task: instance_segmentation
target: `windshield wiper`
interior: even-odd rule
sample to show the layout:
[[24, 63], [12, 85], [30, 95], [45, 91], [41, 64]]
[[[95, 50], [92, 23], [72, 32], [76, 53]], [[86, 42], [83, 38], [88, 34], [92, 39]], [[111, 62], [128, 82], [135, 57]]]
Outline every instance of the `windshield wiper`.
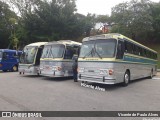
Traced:
[[98, 57], [102, 59], [102, 57], [96, 50], [95, 48], [95, 52], [98, 56]]
[[55, 58], [53, 53], [52, 52], [52, 48], [50, 52], [50, 53], [52, 56], [52, 58]]
[[92, 48], [91, 51], [84, 56], [83, 59], [90, 55], [91, 54], [93, 58], [93, 54], [94, 48]]

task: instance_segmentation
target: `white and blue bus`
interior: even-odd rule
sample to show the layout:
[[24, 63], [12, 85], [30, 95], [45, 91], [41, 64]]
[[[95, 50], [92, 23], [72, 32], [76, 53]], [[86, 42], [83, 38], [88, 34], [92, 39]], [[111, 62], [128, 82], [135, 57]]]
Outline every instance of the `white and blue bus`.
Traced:
[[60, 40], [58, 41], [50, 42], [46, 44], [45, 44], [42, 56], [40, 60], [40, 75], [44, 76], [53, 77], [69, 77], [73, 76], [73, 72], [72, 68], [73, 60], [72, 61], [73, 55], [78, 55], [81, 44], [81, 43], [69, 40]]
[[40, 61], [40, 57], [41, 57], [44, 46], [47, 42], [35, 42], [37, 43], [32, 43], [28, 45], [25, 46], [23, 50], [23, 53], [20, 58], [19, 70], [19, 74], [37, 75], [39, 75], [39, 69]]
[[156, 75], [157, 69], [157, 52], [131, 39], [120, 34], [116, 33], [112, 33], [110, 34], [104, 34], [95, 36], [91, 36], [83, 39], [83, 41], [78, 61], [78, 81], [85, 81], [99, 83], [106, 84], [110, 84], [123, 83], [124, 86], [127, 86], [130, 81], [133, 80], [141, 78], [150, 76], [152, 78], [153, 75]]

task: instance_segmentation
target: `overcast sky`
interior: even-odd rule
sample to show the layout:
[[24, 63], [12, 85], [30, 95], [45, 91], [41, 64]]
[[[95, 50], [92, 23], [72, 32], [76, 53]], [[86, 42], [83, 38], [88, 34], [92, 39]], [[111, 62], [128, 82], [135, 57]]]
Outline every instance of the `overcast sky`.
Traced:
[[[77, 8], [77, 12], [83, 14], [83, 15], [87, 15], [87, 13], [90, 13], [95, 14], [93, 13], [100, 15], [100, 14], [102, 15], [106, 15], [106, 14], [110, 15], [111, 13], [111, 8], [118, 4], [119, 3], [121, 3], [127, 1], [131, 1], [129, 0], [77, 0], [76, 2]], [[152, 0], [150, 1], [159, 2], [160, 0]]]

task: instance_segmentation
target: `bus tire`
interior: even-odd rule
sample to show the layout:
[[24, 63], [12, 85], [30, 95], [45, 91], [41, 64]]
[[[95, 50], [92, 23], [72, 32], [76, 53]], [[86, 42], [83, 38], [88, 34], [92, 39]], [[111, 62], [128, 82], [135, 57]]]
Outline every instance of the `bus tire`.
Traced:
[[21, 72], [18, 73], [21, 75]]
[[17, 72], [18, 70], [18, 66], [16, 65], [15, 64], [12, 68], [12, 69], [13, 72]]
[[152, 79], [153, 77], [153, 70], [152, 68], [149, 78]]
[[37, 76], [40, 76], [40, 73], [37, 73]]
[[124, 75], [124, 80], [122, 84], [124, 87], [128, 86], [128, 85], [130, 81], [130, 76], [129, 71], [126, 71]]
[[78, 82], [78, 80], [76, 79], [74, 79], [74, 82]]
[[7, 72], [7, 70], [3, 70], [3, 72]]

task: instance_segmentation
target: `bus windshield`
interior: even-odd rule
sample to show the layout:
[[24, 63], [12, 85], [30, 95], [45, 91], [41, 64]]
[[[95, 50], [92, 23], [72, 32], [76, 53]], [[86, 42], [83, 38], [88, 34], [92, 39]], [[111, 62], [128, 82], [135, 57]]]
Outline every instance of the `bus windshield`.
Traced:
[[48, 58], [50, 52], [51, 46], [52, 45], [48, 45], [44, 46], [43, 52], [41, 58]]
[[64, 53], [65, 47], [64, 45], [60, 44], [55, 44], [51, 45], [47, 45], [45, 46], [43, 51], [42, 58], [62, 58]]
[[33, 64], [34, 62], [35, 56], [37, 52], [38, 47], [34, 46], [28, 46], [24, 48], [24, 51], [20, 58], [20, 63], [29, 64]]
[[108, 58], [113, 58], [115, 55], [116, 42], [117, 43], [115, 39], [112, 39], [108, 40], [97, 40], [87, 41], [83, 43], [81, 48], [80, 55], [81, 58], [92, 57]]

